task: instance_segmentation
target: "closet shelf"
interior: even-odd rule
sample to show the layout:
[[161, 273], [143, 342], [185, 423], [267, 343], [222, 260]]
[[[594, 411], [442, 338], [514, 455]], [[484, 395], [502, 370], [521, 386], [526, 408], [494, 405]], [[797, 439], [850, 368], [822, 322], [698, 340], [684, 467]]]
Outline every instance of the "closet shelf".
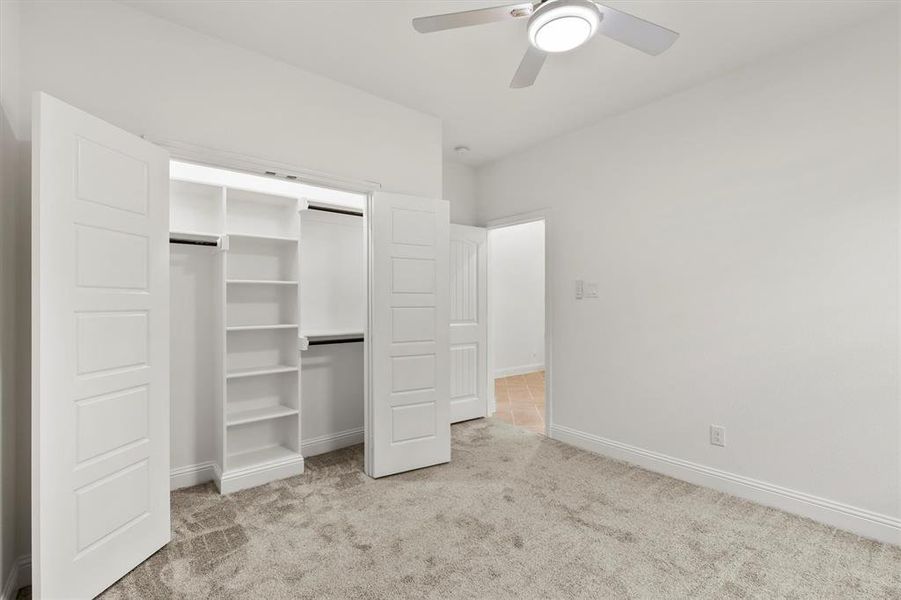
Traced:
[[230, 370], [227, 374], [227, 379], [235, 379], [247, 377], [259, 376], [282, 373], [293, 372], [299, 371], [297, 366], [283, 365], [278, 365], [278, 366], [255, 368], [238, 369]]
[[244, 470], [264, 465], [275, 464], [296, 460], [300, 457], [299, 453], [283, 446], [276, 445], [237, 454], [232, 454], [227, 457], [227, 472]]
[[229, 412], [227, 419], [227, 426], [235, 426], [296, 415], [300, 412], [297, 409], [282, 405], [277, 405], [263, 408], [259, 408]]
[[300, 240], [296, 237], [263, 234], [245, 233], [228, 233], [227, 235], [231, 238], [262, 241], [282, 242], [291, 243], [296, 243]]
[[225, 283], [232, 285], [272, 285], [295, 286], [299, 285], [297, 280], [262, 280], [240, 279], [228, 279]]
[[252, 325], [230, 326], [225, 329], [230, 332], [251, 331], [268, 330], [291, 329], [297, 329], [299, 324], [269, 324], [267, 325]]

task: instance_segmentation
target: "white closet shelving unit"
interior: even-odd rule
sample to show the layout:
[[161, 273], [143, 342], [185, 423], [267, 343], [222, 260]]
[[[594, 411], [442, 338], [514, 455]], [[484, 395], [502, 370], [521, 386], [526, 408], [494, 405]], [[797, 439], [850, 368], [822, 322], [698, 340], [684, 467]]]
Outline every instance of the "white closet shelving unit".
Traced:
[[227, 236], [227, 251], [224, 258], [225, 333], [223, 415], [223, 472], [220, 479], [220, 490], [225, 493], [303, 472], [300, 441], [300, 372], [298, 345], [299, 317], [299, 199], [230, 188], [225, 189], [225, 232]]
[[210, 348], [217, 354], [215, 397], [216, 415], [217, 483], [224, 494], [304, 472], [300, 441], [299, 284], [299, 212], [301, 199], [236, 188], [173, 180], [171, 189], [170, 238], [185, 243], [218, 246], [217, 275], [218, 288], [213, 309], [218, 327]]

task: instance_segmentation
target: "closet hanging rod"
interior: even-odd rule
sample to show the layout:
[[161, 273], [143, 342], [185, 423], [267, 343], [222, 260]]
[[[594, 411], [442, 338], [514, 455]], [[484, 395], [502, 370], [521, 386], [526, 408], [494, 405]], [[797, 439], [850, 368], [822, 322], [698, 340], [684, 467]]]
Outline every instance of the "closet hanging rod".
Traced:
[[307, 209], [340, 214], [363, 217], [363, 212], [361, 211], [349, 209], [342, 209], [322, 206], [310, 205]]
[[313, 340], [308, 342], [308, 346], [321, 345], [338, 344], [363, 342], [365, 338], [361, 337], [356, 337], [354, 338], [345, 338], [330, 340]]
[[169, 242], [171, 244], [193, 245], [195, 246], [218, 247], [218, 242], [216, 241], [199, 240], [183, 239], [178, 238], [170, 237]]

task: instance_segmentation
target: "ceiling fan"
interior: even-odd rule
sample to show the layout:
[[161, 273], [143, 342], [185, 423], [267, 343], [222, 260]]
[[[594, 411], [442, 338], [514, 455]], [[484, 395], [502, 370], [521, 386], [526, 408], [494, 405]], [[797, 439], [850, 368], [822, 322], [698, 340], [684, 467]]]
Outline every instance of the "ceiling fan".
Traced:
[[413, 28], [421, 34], [505, 20], [529, 17], [527, 30], [530, 45], [510, 84], [510, 88], [521, 88], [533, 85], [548, 54], [567, 52], [582, 45], [598, 32], [622, 43], [652, 55], [657, 55], [668, 49], [680, 35], [676, 32], [626, 13], [589, 0], [539, 0], [535, 2], [527, 2], [440, 15], [413, 18]]

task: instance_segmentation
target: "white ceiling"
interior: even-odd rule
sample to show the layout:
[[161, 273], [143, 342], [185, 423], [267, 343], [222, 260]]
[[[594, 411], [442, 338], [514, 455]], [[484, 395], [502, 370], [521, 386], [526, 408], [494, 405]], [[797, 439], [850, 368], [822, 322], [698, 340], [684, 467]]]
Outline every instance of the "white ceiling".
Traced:
[[[412, 17], [506, 4], [505, 0], [235, 1], [126, 0], [127, 4], [170, 21], [222, 39], [438, 117], [444, 120], [445, 156], [475, 166], [536, 144], [540, 141], [697, 84], [769, 54], [878, 16], [888, 3], [873, 1], [732, 0], [682, 1], [609, 1], [610, 5], [680, 32], [682, 36], [668, 52], [652, 58], [600, 35], [573, 53], [549, 57], [534, 87], [516, 90], [507, 87], [527, 45], [524, 19], [423, 35], [415, 32], [410, 23]], [[452, 153], [456, 145], [468, 145], [472, 151], [462, 156]]]

